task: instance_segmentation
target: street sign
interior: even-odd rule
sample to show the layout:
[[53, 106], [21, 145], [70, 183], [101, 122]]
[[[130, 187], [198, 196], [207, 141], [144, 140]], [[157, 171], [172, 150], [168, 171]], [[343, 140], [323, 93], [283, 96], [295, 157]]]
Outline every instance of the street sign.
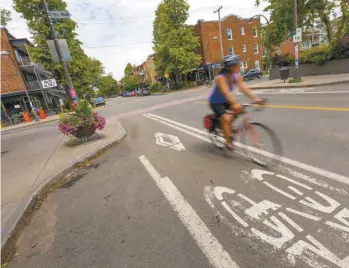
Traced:
[[168, 147], [175, 150], [180, 151], [185, 150], [185, 148], [183, 144], [182, 144], [177, 136], [174, 136], [169, 134], [159, 133], [155, 133], [156, 143], [157, 144], [161, 146]]
[[13, 108], [20, 109], [20, 105], [17, 104], [13, 106], [15, 107]]
[[47, 80], [43, 80], [41, 81], [43, 88], [47, 88], [56, 87], [57, 85], [56, 80], [54, 79], [49, 79]]
[[70, 13], [67, 11], [48, 11], [48, 16], [54, 19], [66, 19], [71, 17]]
[[302, 28], [296, 28], [294, 31], [293, 37], [293, 41], [294, 43], [299, 42], [303, 41], [302, 40]]
[[166, 72], [164, 76], [166, 77], [167, 80], [169, 76], [169, 74], [167, 72]]
[[[62, 55], [64, 61], [71, 61], [72, 58], [66, 41], [65, 39], [58, 39], [58, 44], [61, 51]], [[47, 40], [47, 42], [50, 52], [53, 62], [60, 62], [57, 50], [55, 45], [54, 40]]]

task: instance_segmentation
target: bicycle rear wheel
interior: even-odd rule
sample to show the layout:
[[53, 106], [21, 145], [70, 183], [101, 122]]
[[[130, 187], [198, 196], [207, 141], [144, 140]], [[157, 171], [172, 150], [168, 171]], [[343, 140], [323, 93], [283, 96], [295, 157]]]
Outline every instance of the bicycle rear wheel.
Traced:
[[257, 164], [264, 166], [272, 166], [277, 164], [282, 153], [282, 148], [280, 140], [272, 129], [260, 123], [253, 122], [248, 124], [248, 126], [244, 128], [240, 134], [239, 141], [242, 144], [238, 144], [241, 148], [244, 155]]

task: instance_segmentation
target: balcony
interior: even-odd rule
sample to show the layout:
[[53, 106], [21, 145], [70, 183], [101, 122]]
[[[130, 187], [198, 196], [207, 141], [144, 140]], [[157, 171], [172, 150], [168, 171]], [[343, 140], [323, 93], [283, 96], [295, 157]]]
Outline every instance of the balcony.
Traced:
[[30, 56], [22, 56], [18, 59], [18, 63], [20, 67], [22, 67], [31, 66], [35, 64], [36, 63], [31, 62], [30, 58], [28, 57]]
[[38, 81], [25, 81], [26, 87], [27, 85], [28, 90], [37, 90], [41, 89], [40, 84], [40, 82]]

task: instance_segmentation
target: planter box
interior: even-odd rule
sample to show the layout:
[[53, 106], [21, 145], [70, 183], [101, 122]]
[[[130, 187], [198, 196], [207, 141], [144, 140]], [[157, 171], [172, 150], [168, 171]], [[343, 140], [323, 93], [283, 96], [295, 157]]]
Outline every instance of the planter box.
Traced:
[[79, 127], [74, 135], [77, 138], [82, 139], [87, 138], [95, 134], [96, 130], [97, 129], [93, 126], [83, 126]]
[[[324, 65], [310, 64], [303, 64], [299, 65], [298, 74], [298, 76], [302, 77], [306, 76], [327, 75], [332, 74], [349, 73], [349, 59], [345, 59], [341, 60], [328, 61]], [[277, 79], [281, 79], [280, 76], [280, 70], [279, 72], [280, 67], [273, 67], [270, 71], [269, 76], [269, 80]], [[289, 69], [290, 67], [290, 72], [289, 76], [293, 78], [294, 74], [295, 66], [288, 66]]]

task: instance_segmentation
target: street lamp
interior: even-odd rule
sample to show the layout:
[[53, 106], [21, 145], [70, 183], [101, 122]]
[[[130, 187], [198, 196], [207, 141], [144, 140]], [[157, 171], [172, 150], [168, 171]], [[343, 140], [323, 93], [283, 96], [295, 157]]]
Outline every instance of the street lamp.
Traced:
[[[257, 14], [259, 15], [255, 15], [251, 17], [248, 21], [248, 24], [251, 24], [254, 18], [259, 18], [259, 20], [261, 16], [262, 17], [266, 20], [267, 25], [271, 24], [270, 23], [267, 17], [261, 14]], [[269, 72], [271, 70], [272, 66], [271, 59], [272, 55], [270, 54], [272, 54], [272, 50], [270, 48], [268, 52], [270, 64], [270, 68]]]
[[[212, 39], [210, 37], [209, 40], [207, 43], [205, 51], [209, 48], [209, 58], [210, 68], [208, 69], [209, 71], [209, 83], [211, 86], [212, 82], [211, 69], [212, 63], [211, 48], [208, 46], [210, 46], [210, 42], [213, 40], [214, 41], [218, 39], [215, 35]], [[205, 61], [207, 65], [206, 54], [205, 52], [205, 54]]]
[[[35, 111], [32, 103], [29, 96], [27, 88], [25, 88], [25, 92], [28, 99], [29, 103], [31, 107], [32, 112], [34, 116], [35, 121], [40, 121]], [[0, 55], [3, 56], [8, 56], [14, 65], [15, 66], [16, 66], [15, 62], [13, 60], [10, 55], [8, 51], [0, 51], [1, 54]], [[24, 83], [24, 78], [22, 74], [22, 73], [19, 72], [19, 73], [21, 76], [23, 80]]]

